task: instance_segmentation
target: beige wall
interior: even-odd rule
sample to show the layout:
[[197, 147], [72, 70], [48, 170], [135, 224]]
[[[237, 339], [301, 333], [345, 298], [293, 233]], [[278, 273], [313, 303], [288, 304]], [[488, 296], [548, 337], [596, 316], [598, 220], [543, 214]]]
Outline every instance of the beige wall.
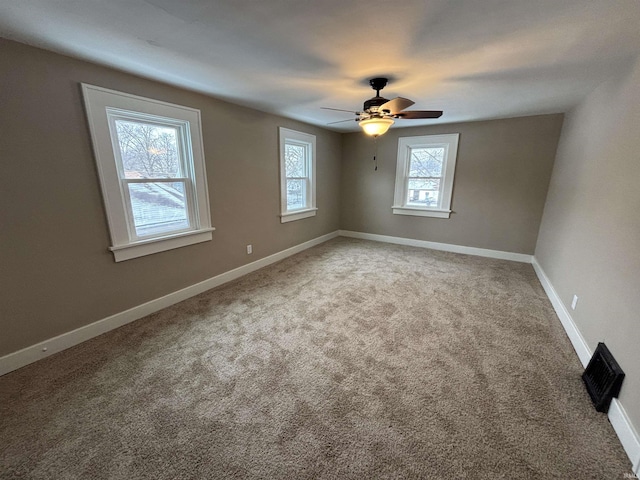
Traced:
[[[527, 254], [533, 254], [563, 118], [562, 115], [545, 115], [489, 121], [394, 129], [378, 139], [378, 171], [374, 171], [372, 158], [375, 151], [374, 140], [359, 133], [345, 135], [344, 140], [341, 193], [342, 199], [341, 229]], [[452, 216], [447, 219], [394, 215], [391, 209], [393, 201], [398, 140], [399, 136], [412, 136], [444, 133], [460, 133], [459, 146], [452, 202]]]
[[[31, 47], [0, 39], [0, 161], [3, 169], [0, 178], [0, 356], [28, 346], [162, 296], [260, 258], [338, 229], [341, 138], [337, 133], [222, 102], [215, 99]], [[212, 241], [115, 264], [108, 250], [109, 238], [79, 83], [82, 82], [201, 109], [212, 217], [216, 229]], [[279, 222], [278, 125], [317, 134], [317, 216], [284, 224]], [[254, 253], [246, 256], [245, 244], [253, 243]]]
[[568, 115], [561, 137], [536, 251], [536, 257], [565, 305], [569, 307], [574, 293], [579, 296], [576, 311], [568, 310], [592, 351], [600, 340], [605, 342], [626, 373], [620, 400], [636, 429], [640, 430], [640, 58], [631, 72], [598, 88], [577, 108]]

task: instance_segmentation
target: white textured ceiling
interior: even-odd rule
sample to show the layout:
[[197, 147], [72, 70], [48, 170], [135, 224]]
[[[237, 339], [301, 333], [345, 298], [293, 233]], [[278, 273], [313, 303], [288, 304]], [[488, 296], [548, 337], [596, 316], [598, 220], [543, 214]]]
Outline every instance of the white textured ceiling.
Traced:
[[[323, 126], [332, 121], [352, 118], [346, 113], [321, 110], [321, 106], [360, 111], [363, 101], [374, 95], [366, 80], [375, 76], [388, 76], [393, 80], [382, 93], [386, 98], [401, 96], [415, 100], [414, 109], [444, 109], [444, 115], [438, 120], [398, 120], [397, 127], [565, 111], [611, 74], [624, 69], [640, 52], [640, 0], [170, 0], [0, 0], [0, 36], [92, 61], [266, 111]], [[330, 126], [337, 130], [357, 130], [355, 121]]]

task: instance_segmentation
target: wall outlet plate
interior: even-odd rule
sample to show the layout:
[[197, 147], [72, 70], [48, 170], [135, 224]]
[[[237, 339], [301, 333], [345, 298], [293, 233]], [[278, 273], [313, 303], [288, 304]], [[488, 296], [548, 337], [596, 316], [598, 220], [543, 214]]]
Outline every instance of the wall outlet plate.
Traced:
[[575, 310], [576, 308], [577, 303], [578, 299], [578, 296], [574, 294], [571, 305], [572, 310]]

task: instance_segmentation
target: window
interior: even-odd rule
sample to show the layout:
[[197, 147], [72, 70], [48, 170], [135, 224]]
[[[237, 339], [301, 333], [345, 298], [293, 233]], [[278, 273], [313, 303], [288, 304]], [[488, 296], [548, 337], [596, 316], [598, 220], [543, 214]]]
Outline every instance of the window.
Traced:
[[316, 136], [280, 127], [279, 131], [280, 137], [280, 173], [281, 195], [281, 222], [284, 223], [316, 215], [315, 157], [316, 153]]
[[192, 109], [83, 84], [83, 91], [112, 242], [111, 249], [117, 262], [213, 239], [211, 225], [199, 110]]
[[412, 137], [399, 137], [398, 152], [393, 214], [449, 218], [455, 167], [457, 153], [459, 134], [420, 136]]

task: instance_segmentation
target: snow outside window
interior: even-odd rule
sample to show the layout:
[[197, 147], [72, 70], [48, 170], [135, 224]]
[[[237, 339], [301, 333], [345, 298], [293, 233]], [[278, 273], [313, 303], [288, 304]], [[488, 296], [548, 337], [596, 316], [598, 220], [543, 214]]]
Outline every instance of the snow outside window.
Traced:
[[393, 214], [449, 218], [457, 153], [459, 134], [399, 137]]
[[280, 127], [279, 131], [280, 137], [280, 173], [281, 195], [281, 222], [284, 223], [316, 215], [315, 155], [316, 149], [316, 136]]
[[112, 241], [111, 246], [116, 262], [210, 240], [212, 236], [199, 111], [192, 109], [83, 84], [83, 90]]

